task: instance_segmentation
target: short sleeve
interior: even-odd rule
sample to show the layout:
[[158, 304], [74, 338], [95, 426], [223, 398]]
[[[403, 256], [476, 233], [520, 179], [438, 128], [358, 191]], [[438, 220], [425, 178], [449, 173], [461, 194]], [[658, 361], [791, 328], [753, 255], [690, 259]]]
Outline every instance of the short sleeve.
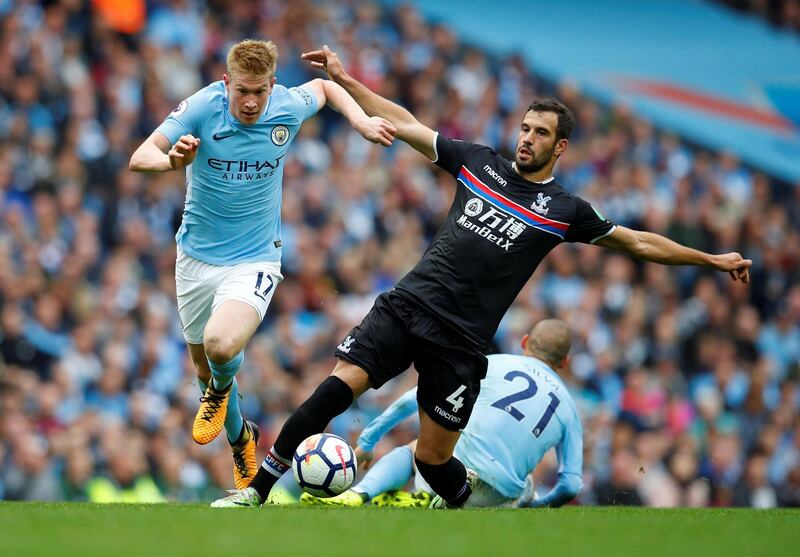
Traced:
[[436, 159], [432, 161], [435, 164], [452, 175], [457, 177], [461, 168], [472, 153], [483, 147], [483, 146], [468, 142], [446, 138], [437, 132], [434, 143], [436, 154]]
[[300, 122], [302, 122], [315, 115], [318, 110], [317, 102], [313, 93], [304, 87], [300, 86], [287, 89], [291, 100], [289, 104], [290, 109]]
[[199, 132], [203, 119], [208, 113], [208, 98], [205, 88], [179, 103], [156, 130], [161, 133], [169, 140], [170, 144], [174, 144], [181, 135], [188, 134], [199, 136]]
[[556, 448], [556, 452], [559, 465], [559, 474], [573, 474], [582, 477], [583, 459], [583, 434], [580, 419], [575, 415], [571, 421], [566, 426], [566, 430], [563, 438], [560, 444]]
[[576, 209], [574, 218], [565, 237], [565, 241], [570, 242], [593, 243], [612, 232], [616, 226], [613, 223], [606, 219], [588, 202], [576, 196]]

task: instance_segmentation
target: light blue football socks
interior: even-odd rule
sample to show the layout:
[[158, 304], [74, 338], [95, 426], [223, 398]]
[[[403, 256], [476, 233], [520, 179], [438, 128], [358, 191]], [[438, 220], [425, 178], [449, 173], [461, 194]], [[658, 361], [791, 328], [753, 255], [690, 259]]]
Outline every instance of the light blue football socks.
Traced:
[[241, 434], [243, 426], [243, 420], [239, 404], [238, 387], [238, 383], [235, 378], [235, 375], [242, 365], [244, 358], [243, 351], [237, 354], [234, 358], [223, 364], [217, 364], [208, 359], [212, 375], [212, 385], [215, 390], [224, 390], [232, 383], [230, 396], [228, 400], [227, 412], [224, 425], [229, 442], [232, 443], [238, 440]]
[[370, 499], [388, 491], [400, 489], [409, 481], [413, 474], [413, 455], [411, 449], [407, 446], [402, 446], [394, 449], [378, 461], [369, 469], [364, 477], [352, 490], [362, 494], [366, 494]]

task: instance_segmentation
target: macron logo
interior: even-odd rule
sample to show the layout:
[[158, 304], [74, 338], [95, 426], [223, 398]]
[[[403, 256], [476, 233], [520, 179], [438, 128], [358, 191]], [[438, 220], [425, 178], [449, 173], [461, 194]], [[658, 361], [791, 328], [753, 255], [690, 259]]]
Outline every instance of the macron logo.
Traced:
[[459, 417], [449, 413], [444, 410], [437, 405], [435, 407], [435, 411], [444, 418], [455, 423], [459, 423], [463, 420]]
[[503, 178], [493, 169], [487, 164], [483, 169], [503, 187], [507, 186], [507, 181]]

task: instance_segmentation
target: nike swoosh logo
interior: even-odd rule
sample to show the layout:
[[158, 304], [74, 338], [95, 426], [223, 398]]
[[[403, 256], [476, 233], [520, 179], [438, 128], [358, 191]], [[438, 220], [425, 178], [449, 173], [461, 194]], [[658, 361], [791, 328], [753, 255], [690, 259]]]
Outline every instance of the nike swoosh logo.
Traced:
[[224, 134], [224, 135], [217, 133], [216, 133], [212, 136], [213, 140], [218, 141], [232, 136], [234, 134], [232, 133]]

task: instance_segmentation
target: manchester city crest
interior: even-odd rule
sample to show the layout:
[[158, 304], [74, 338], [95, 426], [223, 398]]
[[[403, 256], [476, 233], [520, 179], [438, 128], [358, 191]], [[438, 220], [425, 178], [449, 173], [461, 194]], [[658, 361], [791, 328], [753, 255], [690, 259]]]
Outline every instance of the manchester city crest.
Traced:
[[271, 133], [271, 139], [275, 145], [280, 146], [286, 144], [289, 139], [290, 133], [288, 127], [284, 125], [279, 125], [274, 127]]

